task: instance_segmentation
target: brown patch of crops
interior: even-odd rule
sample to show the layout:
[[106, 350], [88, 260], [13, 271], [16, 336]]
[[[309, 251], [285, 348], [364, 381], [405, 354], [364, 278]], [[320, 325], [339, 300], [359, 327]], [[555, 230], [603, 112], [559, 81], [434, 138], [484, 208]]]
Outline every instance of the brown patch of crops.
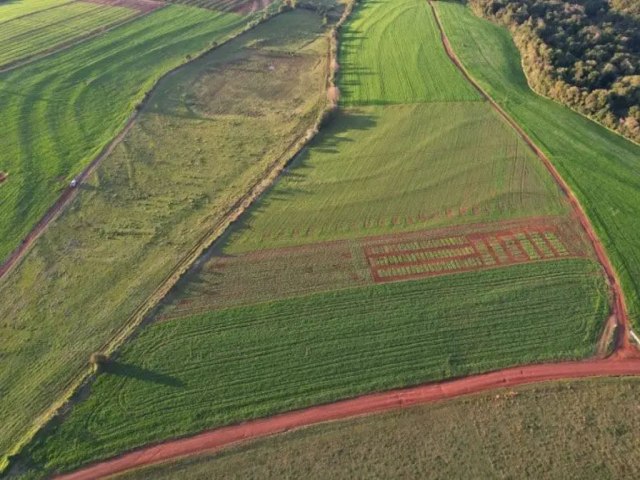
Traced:
[[83, 0], [84, 2], [99, 4], [129, 8], [135, 10], [146, 13], [152, 11], [165, 5], [165, 3], [160, 1], [154, 0]]
[[216, 255], [203, 264], [190, 280], [181, 285], [170, 297], [159, 315], [160, 319], [174, 318], [234, 306], [252, 304], [313, 293], [388, 282], [413, 280], [426, 277], [526, 263], [587, 256], [591, 251], [572, 218], [545, 217], [515, 221], [471, 225], [337, 241], [263, 250], [235, 255]]

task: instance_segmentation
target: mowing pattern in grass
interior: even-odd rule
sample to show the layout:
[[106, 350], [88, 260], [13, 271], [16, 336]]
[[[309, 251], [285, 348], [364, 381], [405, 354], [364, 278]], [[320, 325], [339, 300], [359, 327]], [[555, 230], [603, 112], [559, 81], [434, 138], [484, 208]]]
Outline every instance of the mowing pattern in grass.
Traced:
[[596, 264], [588, 260], [569, 260], [516, 266], [410, 282], [386, 284], [226, 310], [202, 316], [151, 325], [123, 349], [115, 364], [91, 386], [91, 395], [71, 412], [69, 417], [31, 450], [31, 460], [45, 471], [69, 469], [93, 459], [108, 456], [145, 443], [247, 419], [363, 393], [540, 360], [580, 357], [591, 353], [607, 309], [606, 289]]
[[433, 16], [425, 0], [379, 0], [362, 2], [345, 26], [341, 35], [340, 60], [342, 70], [340, 76], [339, 84], [342, 91], [342, 104], [347, 105], [371, 105], [439, 101], [481, 100], [481, 96], [462, 76], [445, 54]]
[[18, 1], [0, 2], [0, 27], [17, 18], [24, 17], [52, 8], [73, 2], [74, 0], [30, 0], [28, 1]]
[[520, 65], [519, 54], [507, 31], [477, 17], [462, 5], [450, 2], [437, 2], [444, 24], [454, 48], [467, 68], [483, 86], [523, 127], [544, 150], [580, 199], [619, 274], [631, 316], [636, 328], [640, 328], [640, 206], [640, 147], [566, 108], [536, 95], [528, 87]]
[[[186, 254], [270, 164], [287, 152], [294, 139], [304, 136], [325, 100], [327, 38], [323, 35], [322, 18], [306, 10], [279, 16], [163, 79], [137, 122], [125, 139], [100, 166], [65, 213], [43, 235], [23, 262], [0, 282], [0, 408], [0, 452], [5, 453], [38, 414], [56, 398], [69, 380], [85, 365], [90, 354], [101, 347]], [[12, 181], [11, 174], [1, 188]]]
[[118, 480], [174, 480], [187, 478], [192, 480], [260, 478], [266, 480], [288, 478], [323, 479], [381, 478], [425, 479], [501, 478], [538, 479], [637, 478], [640, 474], [637, 433], [640, 428], [640, 417], [637, 413], [640, 394], [640, 379], [598, 379], [586, 381], [545, 384], [505, 391], [342, 422], [322, 425], [263, 440], [214, 455], [197, 457], [117, 476]]
[[257, 11], [273, 2], [275, 0], [166, 0], [172, 3], [187, 5], [196, 7], [222, 11], [231, 11], [241, 13], [251, 13]]
[[230, 239], [224, 253], [231, 253], [329, 240], [423, 229], [455, 224], [476, 223], [522, 217], [567, 213], [567, 205], [547, 171], [520, 139], [485, 103], [469, 102], [366, 107], [339, 113], [335, 121], [320, 134], [312, 147], [303, 153], [272, 189], [244, 219]]
[[163, 73], [185, 61], [185, 56], [208, 48], [213, 40], [220, 40], [245, 24], [243, 17], [180, 6], [168, 6], [82, 44], [13, 71], [0, 75], [0, 108], [4, 124], [0, 131], [0, 168], [9, 174], [0, 191], [0, 259], [6, 258], [57, 197], [61, 188], [94, 157], [125, 123], [137, 104]]
[[[2, 47], [0, 54], [0, 67], [26, 58], [43, 51], [49, 50], [101, 29], [135, 15], [137, 11], [132, 9], [86, 2], [73, 2], [54, 7], [9, 21], [0, 24], [0, 43]], [[2, 11], [0, 7], [0, 16]]]
[[328, 242], [295, 247], [263, 250], [236, 255], [215, 255], [198, 265], [174, 290], [165, 301], [158, 316], [160, 320], [182, 317], [231, 306], [245, 305], [317, 292], [392, 281], [406, 280], [520, 263], [589, 256], [591, 250], [579, 225], [572, 218], [545, 218], [474, 225], [360, 239]]

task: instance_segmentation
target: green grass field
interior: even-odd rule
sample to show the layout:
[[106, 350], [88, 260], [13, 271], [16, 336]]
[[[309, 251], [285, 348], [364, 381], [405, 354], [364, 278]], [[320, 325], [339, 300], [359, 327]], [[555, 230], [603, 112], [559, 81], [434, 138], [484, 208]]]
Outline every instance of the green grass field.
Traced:
[[0, 451], [5, 454], [41, 412], [57, 398], [68, 382], [87, 366], [88, 357], [105, 343], [184, 256], [263, 172], [268, 165], [285, 155], [295, 139], [303, 137], [325, 103], [327, 41], [321, 17], [307, 11], [298, 11], [275, 18], [162, 80], [133, 129], [88, 181], [65, 213], [45, 232], [22, 263], [0, 282], [0, 298], [13, 300], [0, 302], [0, 386]]
[[342, 29], [339, 60], [341, 65], [339, 81], [343, 105], [381, 105], [399, 103], [482, 100], [480, 95], [463, 77], [446, 55], [432, 14], [426, 0], [379, 0], [362, 2]]
[[31, 0], [27, 1], [20, 1], [0, 2], [0, 27], [11, 21], [18, 18], [34, 14], [49, 9], [58, 7], [69, 3], [74, 0]]
[[[3, 47], [0, 53], [0, 69], [8, 64], [23, 60], [39, 53], [50, 50], [129, 18], [137, 14], [136, 10], [121, 7], [104, 5], [80, 1], [61, 5], [55, 8], [51, 8], [18, 18], [0, 23], [0, 43]], [[4, 18], [0, 7], [0, 19]]]
[[0, 108], [4, 120], [0, 135], [0, 169], [9, 175], [0, 187], [0, 259], [4, 259], [41, 217], [74, 175], [90, 162], [124, 124], [144, 95], [166, 71], [184, 62], [186, 56], [210, 47], [212, 41], [220, 40], [242, 27], [245, 22], [243, 17], [181, 6], [168, 6], [101, 36], [21, 68], [0, 75]]
[[520, 124], [547, 154], [580, 199], [620, 276], [627, 303], [636, 329], [640, 327], [640, 205], [640, 147], [564, 107], [538, 96], [528, 88], [520, 63], [519, 54], [507, 31], [473, 15], [471, 11], [454, 2], [437, 2], [448, 35], [455, 50], [471, 73], [483, 86]]
[[640, 418], [637, 414], [640, 383], [638, 379], [600, 379], [594, 380], [545, 384], [519, 388], [513, 391], [500, 391], [447, 402], [346, 421], [325, 424], [239, 446], [217, 454], [190, 458], [117, 476], [117, 480], [168, 480], [188, 478], [192, 480], [257, 478], [279, 480], [285, 478], [327, 479], [377, 478], [425, 479], [512, 478], [537, 480], [542, 478], [583, 479], [636, 478], [640, 473], [637, 432], [640, 427]]
[[607, 312], [606, 290], [597, 266], [589, 260], [569, 260], [536, 264], [328, 293], [240, 308], [151, 325], [123, 349], [114, 364], [91, 385], [91, 395], [75, 407], [64, 423], [54, 428], [46, 438], [33, 446], [30, 459], [40, 472], [67, 469], [141, 445], [222, 425], [355, 395], [535, 361], [581, 357], [593, 353], [593, 346]]
[[484, 102], [462, 102], [369, 107], [362, 107], [341, 112], [333, 123], [321, 132], [310, 148], [301, 155], [267, 195], [260, 200], [234, 231], [224, 249], [228, 253], [282, 246], [467, 223], [474, 223], [530, 216], [567, 213], [568, 208], [559, 190], [540, 162], [518, 137]]

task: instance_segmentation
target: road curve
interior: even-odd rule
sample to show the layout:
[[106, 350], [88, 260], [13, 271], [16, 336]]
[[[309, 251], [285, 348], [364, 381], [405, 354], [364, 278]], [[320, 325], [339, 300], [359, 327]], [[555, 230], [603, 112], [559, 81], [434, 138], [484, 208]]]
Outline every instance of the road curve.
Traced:
[[191, 437], [171, 441], [133, 451], [55, 478], [59, 480], [89, 480], [100, 479], [129, 470], [197, 454], [214, 452], [234, 444], [324, 422], [346, 419], [359, 416], [445, 400], [499, 388], [506, 388], [547, 381], [604, 376], [623, 376], [640, 375], [640, 359], [615, 359], [555, 363], [516, 367], [444, 382], [366, 395], [333, 403], [290, 412], [204, 432]]

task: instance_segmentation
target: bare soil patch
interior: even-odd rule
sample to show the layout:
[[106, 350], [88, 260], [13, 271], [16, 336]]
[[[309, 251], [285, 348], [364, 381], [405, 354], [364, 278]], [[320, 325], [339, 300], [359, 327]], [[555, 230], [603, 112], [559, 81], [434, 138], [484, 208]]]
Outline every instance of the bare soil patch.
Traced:
[[244, 14], [248, 14], [257, 12], [266, 8], [271, 4], [272, 4], [274, 0], [245, 0], [247, 1], [236, 2], [232, 8], [231, 7], [231, 11], [238, 13]]
[[8, 178], [8, 174], [6, 172], [0, 171], [0, 184], [2, 184]]

